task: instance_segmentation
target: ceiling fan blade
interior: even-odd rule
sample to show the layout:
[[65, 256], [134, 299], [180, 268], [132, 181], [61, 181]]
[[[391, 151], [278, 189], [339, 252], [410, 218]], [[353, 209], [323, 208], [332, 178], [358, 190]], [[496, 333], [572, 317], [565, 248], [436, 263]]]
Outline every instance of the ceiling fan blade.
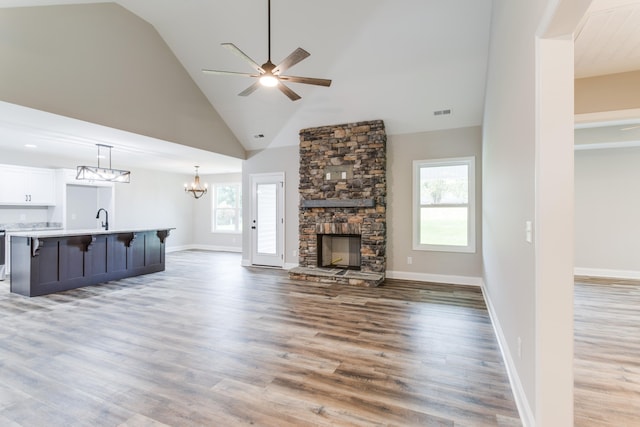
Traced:
[[222, 43], [221, 45], [226, 48], [230, 50], [235, 54], [246, 61], [255, 69], [262, 74], [265, 72], [263, 68], [252, 59], [232, 43]]
[[277, 74], [285, 71], [298, 63], [309, 56], [311, 54], [305, 50], [301, 48], [297, 48], [287, 57], [274, 68], [273, 74]]
[[288, 87], [286, 86], [281, 82], [280, 81], [278, 85], [277, 86], [281, 92], [282, 92], [293, 101], [295, 101], [301, 99], [301, 97]]
[[238, 94], [240, 96], [247, 96], [249, 95], [259, 88], [261, 85], [259, 81], [257, 81], [243, 91]]
[[216, 70], [202, 69], [202, 72], [206, 74], [227, 75], [245, 76], [248, 77], [259, 77], [259, 74], [244, 73], [238, 72], [224, 71]]
[[304, 77], [292, 76], [286, 76], [280, 75], [277, 77], [281, 80], [284, 80], [290, 82], [308, 84], [330, 87], [332, 81], [329, 79], [324, 79]]

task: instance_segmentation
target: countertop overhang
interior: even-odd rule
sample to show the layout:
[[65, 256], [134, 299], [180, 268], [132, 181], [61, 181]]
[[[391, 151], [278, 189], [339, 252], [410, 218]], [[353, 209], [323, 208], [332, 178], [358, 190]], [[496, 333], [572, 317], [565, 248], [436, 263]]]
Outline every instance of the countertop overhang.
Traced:
[[110, 230], [98, 229], [91, 229], [69, 230], [64, 229], [50, 230], [13, 231], [9, 234], [13, 236], [18, 236], [36, 238], [50, 238], [76, 236], [100, 235], [111, 234], [117, 234], [136, 233], [152, 231], [160, 231], [158, 230], [167, 231], [174, 230], [176, 227], [154, 227], [150, 228], [141, 228], [119, 229]]

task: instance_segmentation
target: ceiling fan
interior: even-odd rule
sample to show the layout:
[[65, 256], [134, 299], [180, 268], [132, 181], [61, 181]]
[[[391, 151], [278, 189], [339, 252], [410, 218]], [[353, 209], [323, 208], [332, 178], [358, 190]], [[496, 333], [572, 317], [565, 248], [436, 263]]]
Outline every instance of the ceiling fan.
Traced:
[[295, 50], [281, 62], [277, 65], [274, 65], [271, 60], [271, 25], [270, 0], [268, 0], [268, 60], [264, 64], [260, 65], [243, 52], [232, 43], [222, 43], [222, 45], [249, 63], [258, 73], [248, 73], [203, 69], [202, 72], [208, 74], [231, 75], [235, 75], [258, 78], [258, 80], [246, 89], [238, 94], [240, 96], [248, 96], [261, 86], [272, 87], [276, 86], [282, 92], [293, 101], [301, 99], [299, 95], [289, 88], [283, 82], [288, 82], [308, 84], [328, 87], [332, 84], [330, 79], [325, 79], [282, 75], [283, 72], [310, 56], [310, 53], [300, 47]]

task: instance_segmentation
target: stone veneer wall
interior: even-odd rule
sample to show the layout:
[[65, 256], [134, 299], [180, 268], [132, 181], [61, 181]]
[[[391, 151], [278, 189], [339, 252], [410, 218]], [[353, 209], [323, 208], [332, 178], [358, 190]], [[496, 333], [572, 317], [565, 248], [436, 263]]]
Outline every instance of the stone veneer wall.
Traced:
[[[317, 267], [317, 233], [332, 234], [361, 234], [361, 272], [381, 273], [383, 279], [386, 268], [386, 135], [383, 120], [320, 127], [300, 130], [300, 173], [299, 250], [299, 266], [304, 267]], [[304, 207], [322, 205], [324, 200], [332, 207]]]

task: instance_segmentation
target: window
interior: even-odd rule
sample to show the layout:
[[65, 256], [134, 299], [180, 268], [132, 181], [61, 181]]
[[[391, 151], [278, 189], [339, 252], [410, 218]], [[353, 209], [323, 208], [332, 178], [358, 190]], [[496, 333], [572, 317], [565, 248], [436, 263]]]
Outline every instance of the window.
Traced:
[[237, 183], [225, 183], [223, 184], [214, 184], [213, 189], [212, 226], [212, 232], [233, 233], [240, 233], [242, 230], [242, 199], [241, 184]]
[[413, 250], [425, 250], [459, 252], [475, 252], [475, 159], [471, 157], [414, 161], [414, 213]]

